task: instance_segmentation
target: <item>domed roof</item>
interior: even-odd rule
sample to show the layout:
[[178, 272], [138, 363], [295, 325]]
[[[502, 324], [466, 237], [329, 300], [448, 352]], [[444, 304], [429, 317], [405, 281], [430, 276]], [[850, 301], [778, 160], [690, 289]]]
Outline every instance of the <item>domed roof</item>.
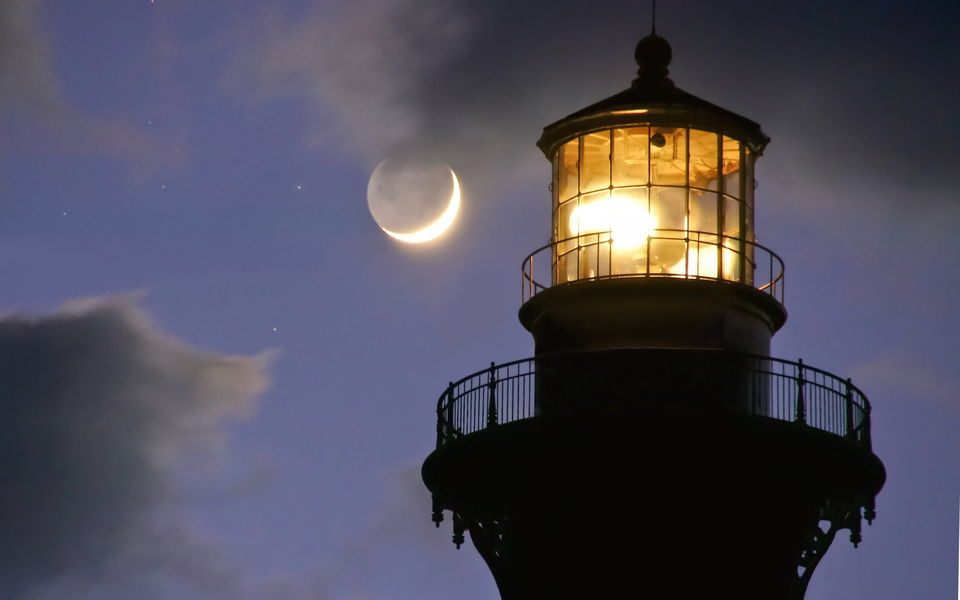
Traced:
[[746, 143], [751, 150], [759, 155], [770, 140], [756, 122], [678, 89], [669, 77], [668, 67], [672, 58], [672, 49], [664, 38], [653, 33], [640, 41], [636, 47], [635, 58], [639, 68], [630, 88], [576, 112], [544, 128], [544, 132], [537, 144], [550, 160], [560, 145], [581, 134], [613, 127], [623, 127], [648, 123], [655, 126], [691, 126], [717, 131]]

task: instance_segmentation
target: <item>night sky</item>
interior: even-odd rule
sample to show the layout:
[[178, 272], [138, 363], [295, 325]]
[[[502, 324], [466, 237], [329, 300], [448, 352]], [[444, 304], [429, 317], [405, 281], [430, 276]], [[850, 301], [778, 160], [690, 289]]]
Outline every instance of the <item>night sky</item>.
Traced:
[[[550, 239], [550, 165], [534, 145], [545, 125], [629, 86], [634, 75], [633, 46], [650, 31], [649, 2], [458, 0], [153, 0], [4, 0], [0, 6], [0, 330], [0, 595], [3, 600], [107, 599], [354, 600], [499, 597], [493, 579], [473, 547], [454, 550], [449, 519], [436, 531], [418, 468], [435, 444], [435, 403], [448, 381], [533, 353], [532, 337], [517, 322], [522, 258]], [[773, 355], [852, 378], [873, 403], [873, 444], [889, 475], [877, 502], [878, 517], [856, 551], [841, 533], [812, 578], [808, 600], [953, 597], [957, 575], [960, 495], [960, 310], [960, 196], [960, 4], [932, 2], [715, 2], [675, 0], [658, 5], [657, 32], [673, 45], [672, 78], [680, 88], [757, 121], [773, 140], [757, 164], [757, 238], [785, 261], [787, 325], [773, 340]], [[430, 150], [449, 162], [462, 184], [462, 211], [444, 236], [421, 246], [404, 245], [383, 234], [366, 209], [367, 180], [384, 156], [407, 149]], [[621, 505], [599, 519], [644, 518]], [[698, 519], [750, 517], [711, 514], [707, 503]]]

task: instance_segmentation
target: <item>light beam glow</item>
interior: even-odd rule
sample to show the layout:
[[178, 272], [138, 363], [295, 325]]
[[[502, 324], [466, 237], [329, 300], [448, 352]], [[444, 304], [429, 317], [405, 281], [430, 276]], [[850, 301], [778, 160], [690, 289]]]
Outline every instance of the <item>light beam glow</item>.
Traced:
[[615, 196], [608, 199], [578, 206], [573, 211], [570, 218], [570, 231], [579, 231], [579, 235], [610, 232], [614, 247], [623, 248], [637, 247], [645, 243], [649, 235], [656, 227], [656, 221], [639, 203]]

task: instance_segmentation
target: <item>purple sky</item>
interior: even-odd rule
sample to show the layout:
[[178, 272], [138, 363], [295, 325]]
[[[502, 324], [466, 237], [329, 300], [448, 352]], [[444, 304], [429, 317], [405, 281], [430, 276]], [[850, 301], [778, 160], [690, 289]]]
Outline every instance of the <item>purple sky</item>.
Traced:
[[[448, 522], [435, 531], [418, 468], [435, 444], [435, 401], [448, 383], [490, 365], [532, 355], [533, 341], [518, 323], [521, 260], [549, 239], [549, 166], [535, 146], [543, 126], [628, 86], [634, 75], [633, 47], [650, 29], [647, 3], [479, 0], [205, 0], [4, 0], [0, 14], [0, 308], [39, 317], [76, 298], [108, 297], [37, 321], [0, 321], [0, 429], [0, 498], [22, 519], [0, 520], [0, 590], [14, 600], [118, 598], [269, 600], [497, 598], [494, 581], [471, 546], [455, 551]], [[840, 536], [812, 578], [808, 600], [953, 597], [956, 574], [960, 493], [960, 341], [957, 161], [960, 157], [960, 4], [826, 1], [794, 4], [679, 0], [658, 6], [658, 30], [674, 47], [671, 76], [679, 87], [761, 123], [772, 142], [757, 165], [757, 237], [785, 261], [787, 325], [773, 340], [773, 355], [851, 377], [873, 402], [873, 447], [888, 469], [887, 485], [877, 499], [878, 518], [856, 551]], [[428, 147], [448, 160], [462, 182], [463, 207], [452, 229], [433, 243], [406, 247], [382, 234], [366, 210], [367, 177], [382, 157], [404, 147]], [[62, 445], [69, 460], [34, 460], [39, 439]], [[47, 544], [31, 555], [15, 544], [18, 535]], [[124, 413], [113, 421], [84, 420], [95, 410]], [[131, 398], [127, 415], [108, 396]], [[70, 513], [67, 525], [49, 517]]]

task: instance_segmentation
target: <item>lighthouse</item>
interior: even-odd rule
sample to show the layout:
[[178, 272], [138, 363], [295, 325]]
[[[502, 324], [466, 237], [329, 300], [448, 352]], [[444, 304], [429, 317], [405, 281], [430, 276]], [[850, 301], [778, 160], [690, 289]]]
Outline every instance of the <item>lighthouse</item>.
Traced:
[[673, 49], [655, 32], [638, 43], [635, 56], [639, 69], [629, 88], [546, 126], [537, 144], [549, 162], [551, 241], [522, 260], [520, 322], [535, 339], [535, 356], [485, 369], [447, 385], [437, 402], [437, 448], [424, 462], [422, 476], [433, 497], [433, 518], [438, 527], [449, 517], [457, 548], [470, 541], [488, 565], [504, 600], [655, 594], [678, 598], [732, 597], [799, 600], [823, 555], [840, 531], [855, 545], [861, 542], [861, 521], [872, 521], [886, 472], [870, 446], [870, 402], [853, 382], [805, 363], [771, 357], [770, 340], [787, 322], [784, 263], [774, 252], [756, 241], [755, 167], [770, 141], [756, 122], [678, 89], [668, 75]]

